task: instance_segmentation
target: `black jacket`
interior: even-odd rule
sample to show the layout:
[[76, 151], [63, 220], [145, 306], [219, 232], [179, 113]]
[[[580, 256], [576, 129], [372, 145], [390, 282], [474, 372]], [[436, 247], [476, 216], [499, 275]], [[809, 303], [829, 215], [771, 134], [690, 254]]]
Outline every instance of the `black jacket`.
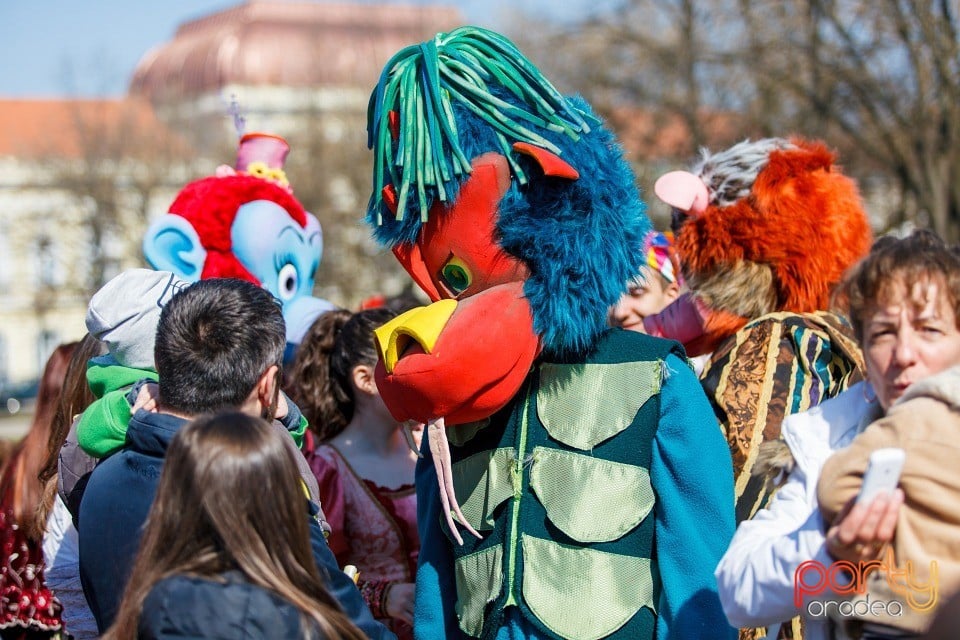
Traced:
[[[303, 619], [298, 609], [274, 593], [249, 583], [240, 572], [234, 571], [223, 575], [223, 582], [181, 575], [168, 578], [157, 583], [145, 599], [138, 626], [138, 638], [149, 640], [217, 639], [230, 640], [296, 640], [304, 637]], [[319, 640], [326, 637], [311, 624], [309, 638]]]
[[[154, 498], [167, 447], [175, 434], [187, 421], [169, 415], [139, 411], [129, 422], [126, 444], [122, 450], [101, 462], [92, 473], [81, 502], [79, 523], [80, 573], [85, 596], [102, 632], [113, 622], [138, 546], [142, 527]], [[308, 519], [314, 557], [322, 575], [326, 577], [331, 594], [339, 601], [347, 616], [371, 639], [394, 638], [392, 633], [375, 621], [352, 580], [341, 571], [327, 544], [320, 523], [305, 510]], [[317, 513], [315, 504], [310, 511]]]

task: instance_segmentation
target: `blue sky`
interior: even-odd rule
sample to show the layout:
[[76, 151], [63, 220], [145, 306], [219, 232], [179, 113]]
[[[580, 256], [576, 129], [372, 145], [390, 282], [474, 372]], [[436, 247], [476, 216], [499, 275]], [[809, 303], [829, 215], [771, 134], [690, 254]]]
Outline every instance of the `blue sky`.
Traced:
[[[131, 73], [144, 53], [171, 38], [179, 23], [239, 4], [239, 0], [0, 0], [0, 59], [5, 61], [0, 67], [0, 97], [49, 97], [67, 95], [118, 95], [124, 92]], [[562, 20], [580, 16], [591, 7], [606, 4], [603, 0], [453, 0], [435, 3], [458, 6], [469, 23], [495, 28], [503, 28], [501, 23], [508, 7], [515, 7], [526, 12], [551, 11]], [[389, 3], [397, 0], [381, 0], [378, 4]]]

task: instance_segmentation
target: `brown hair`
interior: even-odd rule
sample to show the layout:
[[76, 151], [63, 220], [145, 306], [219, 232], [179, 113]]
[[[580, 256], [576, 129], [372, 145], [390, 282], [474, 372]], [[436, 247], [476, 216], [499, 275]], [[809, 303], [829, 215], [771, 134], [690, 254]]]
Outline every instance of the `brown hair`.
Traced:
[[373, 331], [397, 315], [387, 308], [374, 308], [354, 313], [344, 310], [335, 310], [323, 314], [312, 325], [302, 340], [291, 372], [288, 392], [306, 417], [317, 437], [322, 441], [333, 438], [348, 425], [353, 416], [355, 400], [350, 378], [353, 368], [362, 365], [374, 366], [378, 360]]
[[74, 416], [82, 412], [96, 400], [87, 382], [86, 373], [89, 360], [108, 351], [105, 344], [90, 334], [86, 334], [77, 345], [67, 365], [62, 387], [51, 422], [47, 443], [46, 459], [38, 474], [38, 480], [43, 488], [42, 497], [37, 508], [33, 529], [41, 535], [45, 528], [47, 517], [53, 505], [56, 493], [58, 467], [60, 451], [67, 437]]
[[87, 366], [90, 359], [106, 353], [106, 345], [88, 332], [79, 342], [66, 368], [62, 389], [52, 421], [47, 446], [47, 458], [38, 475], [40, 481], [44, 483], [56, 476], [58, 469], [59, 454], [75, 415], [81, 413], [96, 400], [88, 384], [86, 377]]
[[[960, 256], [932, 231], [921, 229], [902, 239], [891, 236], [883, 236], [875, 242], [869, 254], [849, 272], [838, 291], [837, 304], [846, 311], [857, 339], [862, 345], [864, 323], [871, 313], [880, 305], [891, 300], [896, 293], [897, 287], [932, 281], [943, 285], [942, 292], [953, 309], [960, 329]], [[924, 301], [914, 300], [919, 306]]]
[[310, 543], [306, 507], [295, 460], [279, 434], [266, 421], [241, 413], [233, 412], [200, 417], [180, 429], [169, 445], [154, 502], [147, 519], [143, 539], [115, 621], [104, 639], [135, 639], [143, 602], [157, 581], [179, 574], [214, 578], [229, 570], [239, 570], [250, 583], [279, 595], [300, 610], [306, 638], [317, 627], [328, 638], [363, 639], [362, 633], [350, 622], [326, 587], [315, 564]]
[[49, 438], [69, 362], [79, 343], [73, 342], [59, 345], [47, 360], [39, 385], [34, 414], [30, 427], [26, 435], [14, 449], [2, 470], [5, 499], [9, 500], [14, 520], [22, 527], [30, 540], [39, 541], [43, 536], [45, 518], [41, 518], [38, 514], [44, 492], [44, 485], [37, 476], [46, 462]]

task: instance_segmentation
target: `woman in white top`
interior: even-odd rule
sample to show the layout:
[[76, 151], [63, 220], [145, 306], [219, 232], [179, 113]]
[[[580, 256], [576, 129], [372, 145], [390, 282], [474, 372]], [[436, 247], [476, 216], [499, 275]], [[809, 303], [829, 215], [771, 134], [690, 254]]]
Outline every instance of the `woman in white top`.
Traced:
[[[766, 508], [741, 524], [715, 572], [722, 604], [730, 623], [741, 628], [770, 626], [769, 638], [777, 637], [774, 628], [801, 614], [805, 640], [816, 640], [833, 636], [827, 617], [808, 605], [818, 597], [807, 594], [798, 601], [795, 597], [795, 573], [802, 562], [816, 561], [827, 567], [838, 559], [854, 561], [873, 559], [882, 543], [891, 541], [903, 495], [898, 489], [892, 496], [880, 496], [866, 506], [856, 505], [843, 520], [826, 531], [817, 504], [817, 481], [823, 464], [834, 450], [847, 446], [856, 434], [885, 412], [911, 384], [960, 362], [960, 331], [955, 306], [960, 297], [960, 258], [930, 231], [917, 231], [906, 239], [882, 238], [847, 278], [841, 291], [855, 333], [864, 351], [868, 382], [857, 384], [844, 393], [804, 413], [789, 416], [782, 425], [782, 438], [789, 450], [786, 481]], [[924, 310], [934, 307], [943, 310], [932, 317]]]

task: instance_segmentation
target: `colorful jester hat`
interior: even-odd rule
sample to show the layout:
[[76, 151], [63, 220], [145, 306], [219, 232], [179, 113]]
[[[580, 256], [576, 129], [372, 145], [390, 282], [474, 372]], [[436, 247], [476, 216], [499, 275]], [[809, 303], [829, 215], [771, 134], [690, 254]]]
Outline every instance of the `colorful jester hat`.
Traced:
[[611, 133], [602, 127], [582, 98], [564, 98], [516, 48], [501, 35], [475, 27], [463, 27], [402, 50], [389, 61], [371, 98], [368, 114], [368, 143], [375, 151], [374, 189], [366, 215], [377, 239], [392, 248], [399, 261], [434, 303], [400, 316], [376, 332], [381, 353], [376, 380], [385, 403], [398, 420], [412, 419], [434, 425], [427, 433], [489, 417], [515, 397], [538, 354], [558, 361], [575, 362], [591, 349], [605, 328], [606, 312], [638, 270], [637, 260], [648, 225], [632, 173]]

